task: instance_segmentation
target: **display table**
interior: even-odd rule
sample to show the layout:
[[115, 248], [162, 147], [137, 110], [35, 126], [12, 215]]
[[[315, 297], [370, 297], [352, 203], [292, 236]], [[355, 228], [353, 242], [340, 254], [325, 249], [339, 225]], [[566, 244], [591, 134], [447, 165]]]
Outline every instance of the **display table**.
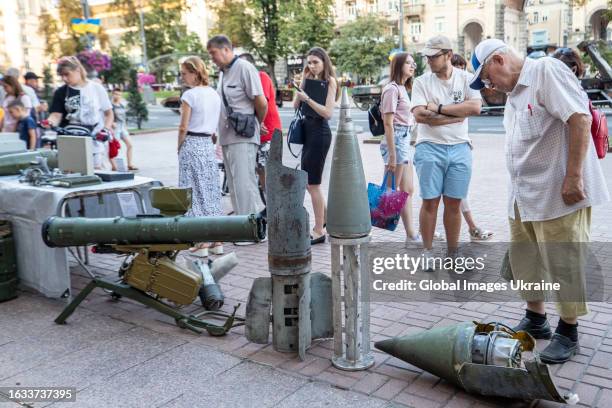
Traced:
[[21, 284], [34, 289], [49, 297], [61, 297], [71, 288], [68, 261], [68, 251], [64, 248], [50, 248], [45, 245], [42, 239], [41, 229], [44, 222], [49, 216], [77, 216], [98, 217], [132, 216], [138, 213], [152, 212], [146, 191], [151, 187], [162, 184], [152, 179], [138, 176], [131, 180], [104, 183], [96, 185], [71, 188], [63, 188], [47, 186], [35, 186], [19, 183], [18, 176], [0, 177], [0, 217], [11, 220], [16, 247], [18, 271]]

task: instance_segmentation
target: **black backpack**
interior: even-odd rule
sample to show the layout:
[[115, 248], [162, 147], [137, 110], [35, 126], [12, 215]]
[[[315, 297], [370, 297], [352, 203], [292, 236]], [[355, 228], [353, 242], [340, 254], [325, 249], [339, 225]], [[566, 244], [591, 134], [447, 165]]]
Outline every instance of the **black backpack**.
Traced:
[[384, 125], [380, 108], [381, 98], [377, 102], [368, 109], [368, 114], [369, 128], [373, 136], [379, 136], [384, 135]]
[[380, 97], [377, 102], [368, 109], [368, 114], [369, 128], [373, 136], [379, 136], [384, 135], [384, 125], [381, 111], [380, 110], [380, 106], [382, 98], [382, 92]]

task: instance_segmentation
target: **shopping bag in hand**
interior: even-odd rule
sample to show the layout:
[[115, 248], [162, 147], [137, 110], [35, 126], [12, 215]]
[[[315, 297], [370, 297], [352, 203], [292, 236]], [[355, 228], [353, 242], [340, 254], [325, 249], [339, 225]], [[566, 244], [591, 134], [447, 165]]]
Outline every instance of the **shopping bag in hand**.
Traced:
[[[408, 198], [408, 192], [396, 191], [395, 180], [395, 176], [393, 172], [386, 172], [381, 186], [371, 183], [368, 184], [368, 195], [371, 219], [372, 226], [389, 230], [394, 231], [398, 224], [401, 212]], [[387, 178], [389, 173], [392, 175], [392, 184], [391, 189], [387, 189]]]

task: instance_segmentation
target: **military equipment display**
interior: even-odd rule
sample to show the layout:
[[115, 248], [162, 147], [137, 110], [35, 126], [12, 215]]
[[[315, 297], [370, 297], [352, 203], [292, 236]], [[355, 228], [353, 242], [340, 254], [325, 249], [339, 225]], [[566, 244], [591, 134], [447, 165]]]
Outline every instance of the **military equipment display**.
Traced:
[[369, 290], [365, 268], [368, 244], [370, 240], [371, 223], [365, 176], [360, 151], [351, 116], [347, 89], [343, 87], [339, 121], [333, 154], [328, 196], [328, 214], [327, 231], [330, 236], [332, 272], [332, 288], [334, 351], [332, 362], [336, 368], [348, 371], [365, 370], [375, 363], [370, 349], [369, 330]]
[[249, 341], [262, 344], [268, 344], [271, 319], [273, 329], [272, 333], [274, 349], [281, 352], [297, 352], [300, 358], [304, 360], [306, 349], [311, 345], [312, 339], [331, 337], [332, 333], [330, 301], [331, 303], [331, 286], [330, 279], [321, 273], [311, 274], [311, 255], [308, 213], [303, 205], [307, 182], [307, 175], [305, 171], [282, 166], [282, 135], [278, 130], [273, 133], [269, 158], [266, 169], [267, 208], [269, 233], [268, 262], [271, 278], [256, 278], [247, 299], [245, 335]]
[[31, 162], [29, 167], [24, 170], [20, 170], [21, 175], [19, 179], [19, 182], [37, 186], [48, 185], [58, 187], [71, 188], [79, 186], [93, 185], [102, 183], [101, 178], [95, 175], [63, 174], [58, 168], [50, 169], [47, 158], [39, 155]]
[[198, 295], [200, 298], [202, 306], [207, 310], [211, 310], [215, 311], [220, 309], [224, 303], [224, 296], [219, 285], [216, 282], [214, 278], [210, 267], [211, 261], [205, 262], [201, 260], [192, 261], [193, 268], [198, 271], [203, 280], [199, 290]]
[[26, 142], [19, 138], [19, 133], [13, 132], [0, 132], [0, 155], [4, 155], [8, 154], [24, 152], [27, 150]]
[[57, 151], [45, 149], [41, 149], [37, 151], [32, 151], [2, 155], [0, 157], [0, 176], [7, 175], [16, 175], [20, 174], [20, 170], [24, 170], [31, 166], [31, 162], [36, 161], [38, 156], [47, 158], [47, 164], [49, 168], [54, 168], [58, 167]]
[[[435, 375], [460, 387], [469, 392], [483, 395], [528, 400], [543, 399], [563, 403], [576, 403], [577, 396], [573, 393], [562, 397], [554, 382], [548, 365], [541, 363], [535, 350], [535, 340], [526, 332], [516, 332], [504, 325], [497, 323], [464, 322], [452, 326], [435, 328], [419, 333], [376, 342], [375, 347], [380, 350]], [[523, 360], [522, 356], [523, 352], [534, 352], [535, 360]]]
[[17, 266], [15, 246], [12, 233], [11, 224], [6, 220], [0, 220], [0, 302], [6, 301], [17, 297], [17, 285], [18, 281], [17, 274]]
[[[199, 333], [204, 329], [211, 335], [223, 335], [232, 327], [243, 324], [243, 319], [235, 316], [238, 304], [231, 314], [215, 311], [207, 311], [194, 315], [182, 313], [178, 307], [190, 304], [199, 296], [205, 276], [200, 272], [181, 267], [176, 261], [178, 253], [200, 242], [230, 242], [261, 241], [265, 236], [265, 220], [260, 216], [237, 216], [197, 217], [146, 215], [132, 218], [119, 217], [107, 219], [67, 218], [50, 217], [42, 227], [43, 240], [49, 247], [60, 247], [94, 245], [94, 252], [128, 255], [119, 270], [120, 283], [104, 277], [95, 277], [75, 298], [54, 321], [59, 324], [64, 323], [86, 296], [96, 287], [107, 289], [117, 298], [125, 296], [172, 317], [178, 326]], [[191, 204], [189, 193], [175, 189], [161, 188], [151, 193], [151, 205], [164, 213], [186, 212]], [[223, 324], [202, 320], [202, 316], [226, 319]]]

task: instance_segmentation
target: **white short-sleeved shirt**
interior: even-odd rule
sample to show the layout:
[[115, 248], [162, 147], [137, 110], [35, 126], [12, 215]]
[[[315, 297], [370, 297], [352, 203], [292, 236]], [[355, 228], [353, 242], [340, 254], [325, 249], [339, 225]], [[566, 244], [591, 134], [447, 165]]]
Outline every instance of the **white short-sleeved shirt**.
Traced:
[[[433, 73], [426, 73], [416, 78], [412, 90], [412, 105], [411, 110], [419, 106], [426, 106], [430, 102], [443, 105], [456, 104], [469, 100], [482, 99], [479, 91], [473, 90], [468, 86], [473, 75], [461, 69], [453, 67], [452, 73], [449, 80], [441, 80]], [[438, 144], [450, 145], [468, 142], [471, 142], [468, 133], [468, 119], [466, 118], [463, 122], [437, 126], [431, 126], [426, 124], [418, 123], [418, 129], [417, 144], [423, 142], [430, 142]]]
[[[221, 86], [223, 86], [223, 91], [228, 104], [234, 111], [247, 114], [254, 114], [254, 100], [256, 96], [264, 95], [263, 89], [258, 71], [252, 64], [245, 60], [237, 57], [228, 67], [223, 69], [220, 74], [219, 85], [217, 91], [221, 95]], [[248, 138], [238, 136], [228, 121], [225, 106], [222, 101], [221, 115], [219, 125], [220, 144], [224, 146], [235, 143], [249, 143], [260, 144], [259, 129], [259, 124], [256, 120], [256, 127], [255, 136]]]
[[[18, 98], [10, 95], [6, 96], [2, 104], [4, 112], [4, 121], [2, 129], [3, 132], [15, 132], [16, 130], [18, 120], [11, 115], [8, 110], [8, 105]], [[19, 97], [20, 100], [28, 111], [33, 107], [32, 103], [29, 97], [25, 93]]]
[[187, 130], [192, 132], [213, 134], [217, 132], [219, 121], [221, 106], [221, 99], [216, 91], [212, 88], [208, 86], [199, 86], [188, 90], [182, 94], [181, 100], [186, 103], [191, 107], [191, 115]]
[[562, 198], [562, 185], [566, 174], [569, 150], [569, 128], [566, 121], [575, 113], [590, 115], [587, 96], [576, 77], [564, 63], [554, 58], [545, 57], [537, 60], [526, 58], [516, 86], [508, 96], [505, 108], [504, 123], [506, 134], [506, 156], [507, 166], [510, 176], [508, 210], [508, 217], [514, 220], [514, 203], [516, 202], [522, 221], [543, 221], [558, 218], [583, 208], [607, 202], [610, 198], [591, 136], [589, 131], [589, 147], [584, 161], [583, 178], [586, 199], [573, 205], [566, 205]]

